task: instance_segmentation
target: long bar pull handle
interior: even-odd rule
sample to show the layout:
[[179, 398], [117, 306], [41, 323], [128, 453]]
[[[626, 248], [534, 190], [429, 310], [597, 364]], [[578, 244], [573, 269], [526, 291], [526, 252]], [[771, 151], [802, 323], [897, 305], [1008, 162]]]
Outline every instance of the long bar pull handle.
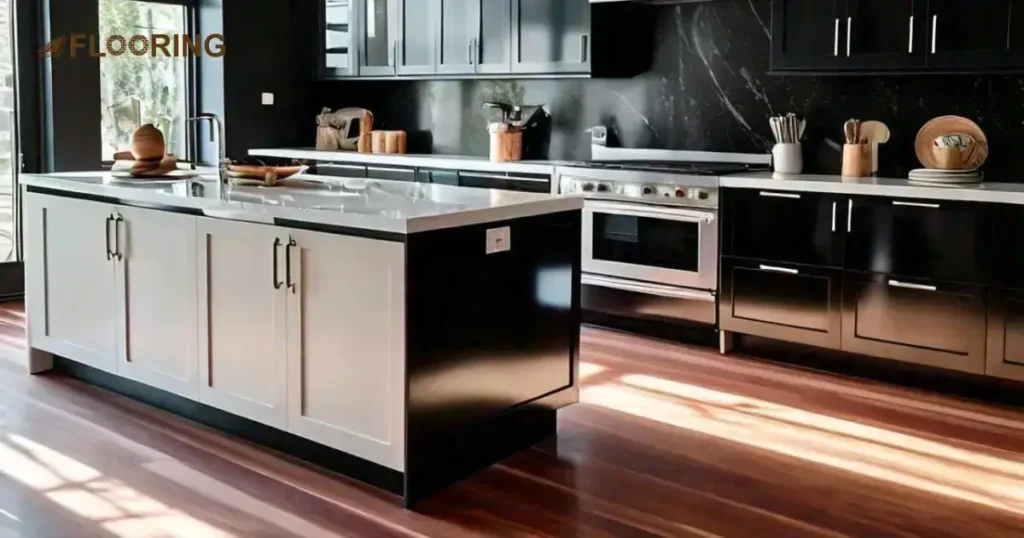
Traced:
[[761, 264], [763, 265], [759, 265], [759, 269], [764, 271], [768, 271], [788, 274], [795, 275], [799, 275], [799, 270], [774, 266], [765, 265]]
[[941, 209], [941, 204], [927, 203], [909, 202], [897, 201], [893, 201], [892, 204], [894, 206], [917, 207], [924, 208]]
[[471, 65], [475, 64], [475, 59], [474, 54], [475, 46], [474, 44], [475, 38], [470, 38], [469, 43], [469, 53], [468, 51], [469, 59], [469, 64]]
[[113, 213], [105, 219], [105, 233], [106, 255], [108, 261], [112, 260], [114, 255], [111, 249], [110, 234], [110, 225], [114, 220]]
[[831, 230], [833, 233], [836, 232], [837, 206], [837, 202], [834, 201], [832, 205], [832, 213]]
[[588, 50], [589, 34], [582, 34], [580, 39], [581, 43], [581, 50], [580, 57], [581, 63], [587, 63], [588, 59]]
[[291, 260], [293, 247], [297, 247], [297, 242], [291, 237], [289, 237], [289, 242], [286, 248], [286, 281], [288, 289], [294, 294], [296, 291], [296, 283], [292, 279], [292, 264]]
[[839, 29], [840, 19], [837, 17], [834, 22], [835, 23], [834, 30], [834, 56], [839, 56]]
[[847, 17], [847, 23], [846, 46], [846, 54], [848, 58], [851, 53], [851, 35], [852, 21], [852, 17]]
[[936, 286], [908, 283], [895, 280], [889, 280], [888, 285], [892, 287], [908, 289], [927, 291], [938, 291]]
[[934, 54], [936, 53], [937, 31], [937, 15], [933, 15], [932, 25], [931, 44], [931, 53]]
[[847, 233], [852, 233], [852, 221], [853, 201], [854, 200], [850, 199], [848, 204], [847, 225]]
[[280, 238], [275, 237], [273, 245], [273, 285], [275, 290], [279, 290], [283, 285], [283, 283], [279, 281], [279, 248], [282, 243]]
[[121, 233], [120, 235], [121, 224], [124, 220], [123, 216], [117, 213], [114, 219], [115, 239], [115, 252], [114, 256], [118, 261], [122, 261], [124, 257], [123, 252], [121, 249]]
[[914, 24], [915, 18], [914, 14], [909, 17], [909, 40], [908, 53], [913, 53], [914, 41], [915, 26]]
[[800, 199], [801, 195], [797, 194], [760, 191], [758, 196], [767, 197], [783, 198], [792, 199]]

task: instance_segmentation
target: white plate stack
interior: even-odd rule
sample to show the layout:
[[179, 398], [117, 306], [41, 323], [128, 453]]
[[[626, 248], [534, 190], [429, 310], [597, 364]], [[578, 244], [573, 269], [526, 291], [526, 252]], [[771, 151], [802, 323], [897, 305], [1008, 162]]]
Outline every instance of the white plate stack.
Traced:
[[909, 175], [909, 180], [915, 182], [935, 184], [947, 184], [952, 185], [973, 184], [981, 182], [984, 178], [983, 172], [978, 169], [960, 169], [952, 170], [925, 168], [912, 170]]

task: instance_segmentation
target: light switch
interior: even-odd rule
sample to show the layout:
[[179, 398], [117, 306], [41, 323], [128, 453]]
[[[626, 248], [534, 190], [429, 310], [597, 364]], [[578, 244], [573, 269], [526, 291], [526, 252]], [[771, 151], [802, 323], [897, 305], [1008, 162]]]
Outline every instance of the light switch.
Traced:
[[486, 254], [492, 254], [509, 251], [511, 248], [510, 227], [501, 227], [503, 228], [488, 229], [486, 233]]
[[273, 93], [268, 93], [264, 92], [266, 93], [262, 93], [262, 104], [266, 106], [270, 106], [274, 105], [275, 97]]

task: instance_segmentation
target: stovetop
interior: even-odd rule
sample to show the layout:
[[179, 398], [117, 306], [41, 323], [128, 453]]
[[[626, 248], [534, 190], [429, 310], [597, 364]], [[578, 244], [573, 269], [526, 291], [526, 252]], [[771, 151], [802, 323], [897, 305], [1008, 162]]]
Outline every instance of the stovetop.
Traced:
[[634, 160], [606, 161], [584, 161], [571, 163], [570, 166], [584, 168], [607, 170], [615, 170], [682, 174], [702, 176], [719, 176], [740, 173], [770, 170], [769, 166], [737, 163], [696, 162], [682, 161], [652, 161]]

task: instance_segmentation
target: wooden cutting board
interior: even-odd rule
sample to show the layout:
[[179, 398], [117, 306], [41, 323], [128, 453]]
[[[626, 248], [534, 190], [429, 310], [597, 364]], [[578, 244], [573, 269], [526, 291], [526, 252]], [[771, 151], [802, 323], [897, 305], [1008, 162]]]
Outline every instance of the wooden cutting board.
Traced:
[[939, 163], [933, 152], [934, 140], [942, 135], [961, 133], [971, 135], [978, 143], [987, 144], [987, 139], [981, 128], [970, 119], [953, 115], [936, 117], [926, 123], [919, 132], [915, 140], [915, 152], [918, 159], [925, 168], [932, 169], [939, 169]]

